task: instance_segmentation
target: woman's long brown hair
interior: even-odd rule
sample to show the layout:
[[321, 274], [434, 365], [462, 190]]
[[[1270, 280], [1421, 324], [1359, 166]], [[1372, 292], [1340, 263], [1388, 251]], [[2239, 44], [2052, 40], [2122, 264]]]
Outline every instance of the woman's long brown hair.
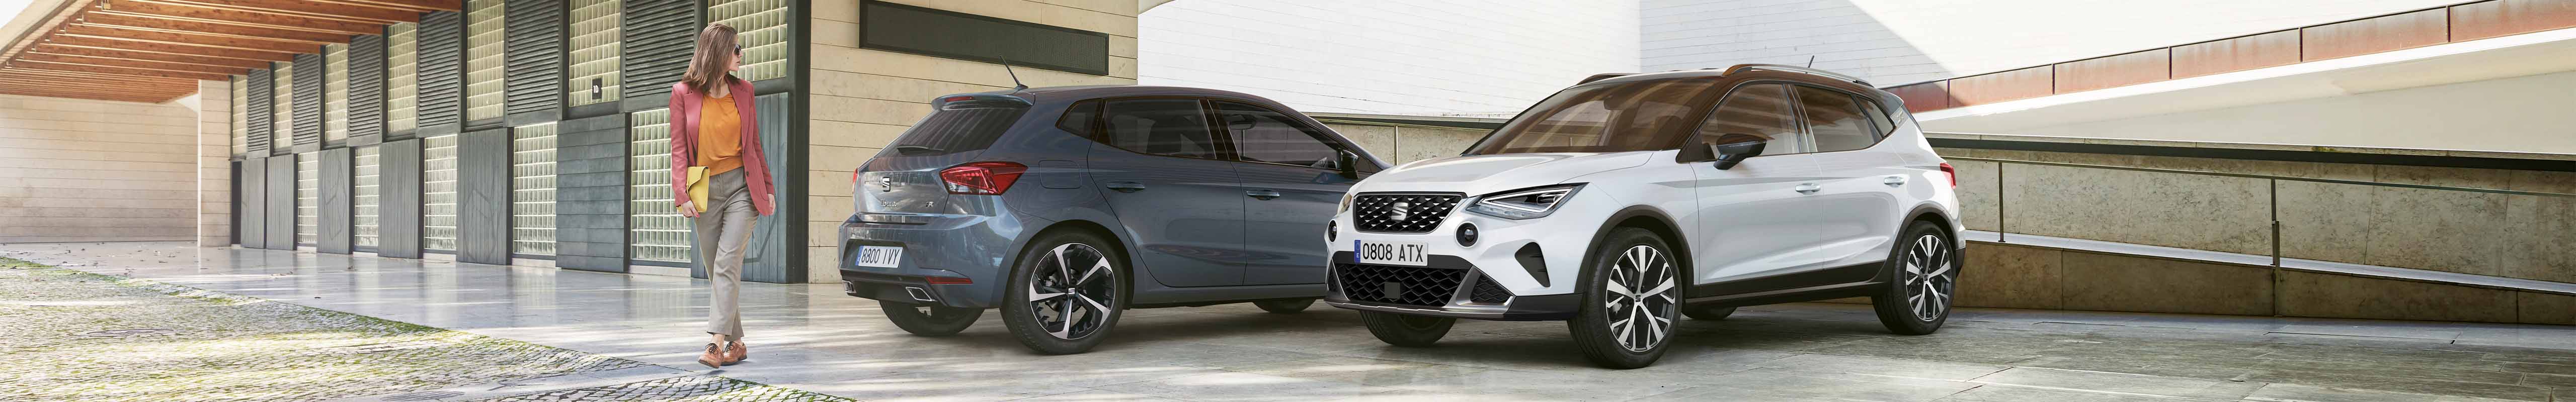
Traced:
[[702, 93], [707, 92], [707, 88], [716, 85], [730, 85], [734, 79], [725, 71], [728, 58], [737, 56], [738, 52], [735, 29], [720, 23], [711, 23], [697, 35], [692, 59], [682, 81], [690, 90]]

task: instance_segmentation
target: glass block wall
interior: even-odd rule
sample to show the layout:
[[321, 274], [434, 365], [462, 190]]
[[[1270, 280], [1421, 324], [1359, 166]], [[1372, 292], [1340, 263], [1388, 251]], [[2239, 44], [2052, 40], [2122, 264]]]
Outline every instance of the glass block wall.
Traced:
[[502, 0], [468, 0], [465, 5], [467, 22], [465, 51], [466, 121], [474, 121], [504, 117], [505, 80], [504, 37], [504, 4]]
[[557, 127], [554, 122], [513, 128], [511, 132], [513, 136], [511, 213], [511, 249], [514, 254], [555, 255], [556, 144]]
[[569, 40], [569, 81], [566, 86], [568, 106], [579, 106], [620, 100], [621, 0], [572, 0], [570, 4], [571, 33]]
[[248, 145], [247, 134], [247, 89], [245, 85], [246, 78], [242, 76], [231, 76], [229, 81], [230, 93], [230, 117], [229, 127], [231, 138], [231, 155], [238, 157], [246, 154]]
[[381, 191], [380, 182], [380, 150], [377, 145], [353, 148], [352, 214], [353, 245], [365, 249], [373, 249], [380, 245], [379, 236], [380, 214], [379, 210]]
[[743, 49], [742, 69], [737, 73], [739, 78], [754, 81], [785, 77], [790, 66], [788, 60], [791, 45], [788, 41], [790, 34], [791, 0], [707, 0], [709, 21], [727, 24], [738, 30], [737, 42]]
[[295, 242], [300, 245], [315, 245], [318, 237], [318, 202], [319, 199], [318, 174], [320, 152], [299, 154], [296, 161], [295, 198]]
[[692, 260], [688, 252], [690, 247], [691, 225], [687, 217], [680, 215], [673, 205], [670, 175], [669, 110], [664, 109], [633, 113], [630, 117], [630, 201], [631, 258], [636, 260], [686, 262]]
[[272, 133], [270, 139], [272, 153], [282, 153], [293, 148], [292, 117], [292, 62], [276, 62], [274, 72], [274, 87], [272, 103], [273, 116]]
[[446, 135], [423, 139], [422, 182], [422, 247], [427, 250], [453, 252], [456, 248], [458, 214], [458, 135]]
[[418, 64], [417, 23], [400, 23], [387, 26], [387, 92], [386, 133], [399, 133], [416, 129], [418, 121]]
[[324, 144], [329, 145], [342, 144], [350, 134], [348, 122], [349, 73], [348, 44], [329, 44], [324, 47], [326, 66], [326, 81], [324, 95], [324, 115], [325, 119]]

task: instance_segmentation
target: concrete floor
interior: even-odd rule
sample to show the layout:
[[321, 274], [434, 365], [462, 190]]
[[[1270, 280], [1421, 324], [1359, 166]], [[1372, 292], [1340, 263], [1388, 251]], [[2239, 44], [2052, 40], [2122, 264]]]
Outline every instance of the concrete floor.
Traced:
[[[1268, 314], [1248, 305], [1133, 310], [1094, 353], [1063, 356], [1035, 356], [1013, 341], [993, 314], [957, 337], [914, 337], [890, 326], [870, 301], [840, 294], [836, 284], [745, 284], [742, 299], [752, 360], [716, 371], [728, 377], [865, 400], [997, 401], [1002, 400], [1572, 400], [2151, 401], [2196, 400], [2386, 401], [2576, 401], [2576, 327], [2564, 326], [1962, 308], [1938, 335], [1888, 335], [1863, 305], [1810, 303], [1749, 307], [1724, 321], [1685, 321], [1673, 350], [1655, 367], [1622, 371], [1591, 368], [1573, 348], [1562, 323], [1464, 321], [1436, 348], [1396, 348], [1371, 338], [1351, 311], [1319, 306], [1295, 315]], [[698, 331], [705, 302], [701, 282], [684, 278], [261, 250], [194, 247], [179, 243], [0, 244], [0, 255], [96, 272], [143, 278], [687, 368], [704, 338]]]

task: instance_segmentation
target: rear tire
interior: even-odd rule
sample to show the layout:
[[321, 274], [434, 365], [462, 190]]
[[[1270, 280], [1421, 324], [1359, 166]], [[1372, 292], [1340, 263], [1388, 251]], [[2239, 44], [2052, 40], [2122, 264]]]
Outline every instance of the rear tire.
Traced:
[[1721, 320], [1726, 318], [1736, 311], [1737, 307], [1730, 306], [1728, 307], [1686, 307], [1681, 311], [1684, 315], [1696, 320]]
[[1930, 334], [1938, 330], [1949, 315], [1961, 261], [1949, 233], [1933, 223], [1917, 221], [1907, 226], [1888, 261], [1894, 278], [1879, 294], [1872, 297], [1875, 312], [1886, 328], [1897, 334], [1910, 335]]
[[1301, 312], [1311, 306], [1316, 299], [1310, 298], [1302, 298], [1300, 299], [1281, 299], [1259, 300], [1253, 303], [1269, 313], [1290, 314]]
[[925, 304], [885, 301], [879, 301], [881, 309], [890, 321], [905, 331], [921, 336], [945, 336], [957, 333], [971, 326], [984, 313], [984, 309], [978, 308], [952, 307], [933, 304]]
[[1016, 265], [1008, 278], [1002, 310], [1004, 323], [1024, 346], [1043, 354], [1069, 354], [1085, 352], [1095, 347], [1107, 337], [1126, 307], [1130, 283], [1126, 262], [1116, 243], [1102, 236], [1085, 231], [1069, 230], [1041, 234], [1015, 259]]
[[1410, 315], [1371, 311], [1359, 311], [1362, 319], [1372, 334], [1382, 341], [1395, 346], [1412, 347], [1430, 346], [1443, 337], [1455, 323], [1456, 318]]
[[1580, 348], [1589, 360], [1605, 368], [1628, 369], [1646, 367], [1658, 360], [1668, 349], [1679, 309], [1680, 265], [1671, 260], [1668, 243], [1653, 231], [1634, 227], [1619, 227], [1611, 231], [1603, 240], [1594, 260], [1584, 267], [1583, 285], [1577, 288], [1583, 295], [1575, 317], [1567, 323]]

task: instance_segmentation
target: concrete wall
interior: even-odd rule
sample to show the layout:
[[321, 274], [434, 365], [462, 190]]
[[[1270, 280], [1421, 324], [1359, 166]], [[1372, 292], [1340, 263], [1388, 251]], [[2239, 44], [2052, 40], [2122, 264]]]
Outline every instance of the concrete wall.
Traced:
[[[199, 191], [201, 126], [198, 113], [178, 104], [156, 104], [0, 95], [0, 242], [171, 240], [199, 241], [200, 202]], [[223, 193], [206, 196], [222, 201]]]
[[[2576, 296], [2283, 269], [2268, 266], [2203, 262], [1980, 241], [1968, 245], [1968, 266], [1962, 270], [1954, 301], [1958, 306], [2353, 318], [2576, 324]], [[1867, 302], [1863, 299], [1839, 299], [1846, 302]]]
[[1802, 64], [1815, 55], [1815, 67], [1860, 75], [1878, 83], [1891, 84], [1946, 78], [2104, 56], [2162, 46], [2169, 46], [2454, 3], [2458, 0], [2173, 0], [2169, 1], [2055, 0], [1926, 1], [1920, 0], [1643, 0], [1642, 63], [1645, 71], [1721, 67], [1743, 63]]
[[[858, 2], [816, 1], [812, 14], [811, 81], [808, 161], [810, 191], [807, 196], [809, 282], [839, 282], [838, 272], [829, 261], [837, 260], [838, 243], [833, 237], [840, 221], [852, 213], [850, 173], [906, 129], [931, 112], [928, 101], [940, 95], [1008, 89], [1013, 82], [1003, 65], [858, 48], [859, 16]], [[895, 3], [1106, 33], [1109, 37], [1110, 75], [1098, 76], [1030, 68], [1016, 69], [1020, 81], [1032, 87], [1137, 83], [1137, 2], [1130, 0], [902, 0]]]
[[1359, 145], [1365, 151], [1391, 165], [1398, 165], [1427, 159], [1457, 155], [1490, 132], [1485, 130], [1455, 129], [1411, 126], [1394, 126], [1351, 124], [1327, 124], [1327, 127]]
[[[2283, 255], [2292, 257], [2576, 283], [2576, 198], [2548, 197], [2285, 181], [2277, 185]], [[2256, 254], [2270, 254], [2274, 184], [2268, 180], [2008, 164], [1999, 192], [1994, 162], [1952, 161], [1959, 170], [1963, 217], [1971, 229], [1997, 230], [1997, 194], [2003, 196], [2003, 231]], [[2576, 173], [2372, 165], [2256, 161], [2012, 151], [1940, 149], [1944, 156], [2145, 168], [2548, 193], [2576, 194]]]
[[230, 159], [232, 152], [232, 139], [230, 131], [232, 107], [229, 83], [217, 81], [200, 81], [199, 92], [193, 101], [196, 105], [194, 154], [196, 207], [195, 216], [196, 241], [199, 246], [218, 246], [231, 244], [232, 171]]
[[1277, 100], [1301, 111], [1415, 115], [1509, 117], [1541, 98], [1593, 74], [1638, 71], [1638, 2], [1631, 0], [1496, 2], [1473, 0], [1390, 1], [1349, 0], [1303, 1], [1228, 0], [1185, 0], [1162, 4], [1143, 14], [1140, 22], [1141, 84], [1206, 87], [1244, 92]]
[[1926, 126], [1952, 131], [2121, 139], [2278, 144], [2537, 153], [2576, 154], [2576, 113], [2567, 113], [2563, 105], [2576, 104], [2576, 71], [2266, 104], [2085, 123], [2031, 128], [1986, 127], [1955, 122], [1926, 122]]

